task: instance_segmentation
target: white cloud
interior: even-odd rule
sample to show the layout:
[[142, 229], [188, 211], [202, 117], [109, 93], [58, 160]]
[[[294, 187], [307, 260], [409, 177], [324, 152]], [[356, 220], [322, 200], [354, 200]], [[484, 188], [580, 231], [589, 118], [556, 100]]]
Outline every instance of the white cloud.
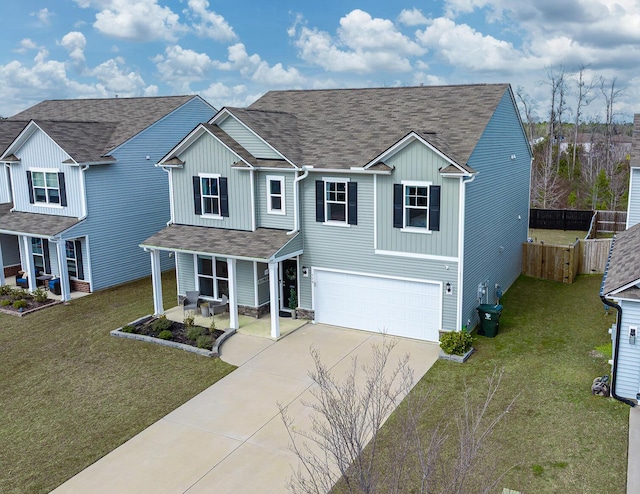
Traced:
[[190, 10], [185, 10], [186, 13], [190, 13], [201, 20], [200, 22], [194, 23], [193, 27], [195, 31], [199, 36], [213, 39], [219, 41], [226, 42], [235, 41], [237, 37], [233, 29], [222, 16], [212, 11], [208, 11], [209, 3], [207, 0], [189, 0], [188, 5]]
[[252, 94], [248, 94], [247, 90], [247, 86], [241, 84], [237, 85], [228, 86], [220, 82], [215, 82], [203, 90], [198, 92], [201, 96], [216, 108], [220, 109], [225, 106], [233, 106], [240, 107], [249, 105], [258, 97]]
[[413, 26], [422, 25], [428, 24], [429, 21], [419, 9], [414, 8], [412, 9], [403, 9], [398, 17], [398, 22], [405, 25], [409, 26]]
[[194, 82], [203, 80], [207, 77], [208, 73], [213, 67], [214, 63], [206, 53], [199, 53], [189, 49], [185, 49], [178, 45], [168, 46], [165, 50], [165, 54], [156, 56], [152, 60], [155, 64], [162, 80], [166, 82], [174, 88], [185, 93], [191, 92], [190, 84]]
[[21, 40], [19, 44], [19, 48], [16, 48], [14, 51], [18, 53], [24, 54], [28, 51], [38, 49], [37, 45], [34, 41], [29, 38], [25, 38]]
[[133, 3], [129, 0], [75, 0], [80, 7], [87, 8], [91, 7], [99, 10], [93, 27], [104, 34], [116, 38], [130, 41], [175, 40], [177, 33], [185, 32], [186, 28], [179, 22], [179, 15], [175, 13], [167, 6], [160, 6], [156, 0], [137, 0]]
[[61, 39], [60, 44], [62, 46], [69, 52], [69, 56], [72, 60], [74, 62], [78, 64], [84, 63], [85, 59], [84, 51], [86, 46], [86, 38], [81, 32], [73, 31], [68, 33]]
[[293, 86], [304, 83], [304, 78], [295, 67], [286, 68], [280, 63], [271, 66], [257, 54], [250, 55], [249, 56], [243, 43], [236, 43], [228, 48], [228, 61], [224, 62], [215, 61], [215, 65], [217, 69], [228, 71], [232, 70], [237, 71], [244, 77], [266, 85]]
[[400, 32], [390, 19], [372, 18], [367, 12], [357, 9], [340, 19], [340, 26], [337, 31], [337, 38], [333, 37], [327, 32], [302, 26], [298, 31], [299, 20], [297, 20], [294, 32], [297, 36], [295, 44], [299, 49], [299, 55], [303, 60], [321, 67], [328, 71], [366, 73], [377, 71], [404, 72], [411, 70], [409, 58], [423, 54], [425, 50], [417, 43]]
[[110, 96], [116, 95], [126, 97], [138, 95], [144, 93], [146, 89], [144, 80], [139, 74], [126, 68], [124, 60], [120, 57], [108, 60], [102, 63], [89, 71], [87, 75], [95, 77], [101, 84]]
[[55, 14], [46, 8], [43, 8], [36, 12], [31, 12], [30, 15], [36, 17], [41, 25], [46, 26], [50, 25], [51, 21], [51, 17]]

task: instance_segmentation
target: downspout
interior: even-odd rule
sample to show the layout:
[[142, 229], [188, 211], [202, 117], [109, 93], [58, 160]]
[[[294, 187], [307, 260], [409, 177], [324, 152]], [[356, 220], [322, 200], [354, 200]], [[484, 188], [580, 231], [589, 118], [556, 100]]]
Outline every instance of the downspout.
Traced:
[[617, 304], [607, 300], [603, 293], [600, 297], [603, 303], [608, 306], [613, 308], [617, 311], [616, 334], [614, 348], [614, 355], [612, 372], [611, 391], [611, 396], [617, 400], [622, 402], [632, 407], [637, 406], [634, 402], [626, 398], [624, 398], [616, 394], [615, 390], [617, 370], [619, 351], [621, 328], [622, 312], [622, 308]]
[[300, 228], [300, 221], [298, 209], [298, 204], [299, 200], [298, 195], [298, 183], [308, 176], [309, 172], [308, 168], [306, 166], [302, 166], [303, 174], [296, 177], [294, 181], [293, 193], [294, 195], [294, 229], [285, 233], [288, 235], [296, 234]]
[[174, 218], [173, 195], [172, 172], [173, 169], [161, 166], [160, 167], [162, 170], [168, 173], [169, 190], [170, 206], [170, 220], [165, 225], [169, 226], [174, 223]]
[[85, 220], [88, 214], [87, 209], [87, 195], [85, 177], [84, 173], [89, 167], [89, 165], [84, 165], [79, 168], [81, 173], [82, 185], [83, 190], [82, 203], [82, 209], [83, 207], [82, 216], [78, 220], [80, 221]]
[[465, 230], [464, 225], [465, 221], [466, 199], [466, 186], [475, 180], [477, 174], [473, 174], [465, 180], [463, 176], [461, 181], [460, 202], [460, 222], [459, 227], [458, 266], [457, 295], [457, 306], [458, 318], [456, 331], [462, 328], [464, 324], [462, 311], [463, 301], [463, 291], [464, 253], [464, 242], [465, 238], [464, 234]]

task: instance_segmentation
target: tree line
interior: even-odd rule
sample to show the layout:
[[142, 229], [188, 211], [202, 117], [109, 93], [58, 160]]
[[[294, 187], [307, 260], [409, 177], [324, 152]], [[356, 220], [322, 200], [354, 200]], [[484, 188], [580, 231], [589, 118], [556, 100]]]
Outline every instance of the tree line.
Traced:
[[[587, 67], [583, 66], [574, 72], [568, 72], [561, 68], [547, 71], [547, 77], [544, 83], [549, 88], [549, 107], [541, 109], [541, 117], [536, 103], [521, 86], [517, 88], [516, 96], [522, 119], [534, 156], [531, 179], [531, 207], [560, 209], [625, 210], [627, 206], [632, 124], [619, 122], [620, 115], [615, 113], [615, 104], [625, 89], [618, 86], [616, 78], [610, 79], [595, 76], [587, 77]], [[604, 118], [589, 116], [587, 110], [596, 100], [604, 110]]]

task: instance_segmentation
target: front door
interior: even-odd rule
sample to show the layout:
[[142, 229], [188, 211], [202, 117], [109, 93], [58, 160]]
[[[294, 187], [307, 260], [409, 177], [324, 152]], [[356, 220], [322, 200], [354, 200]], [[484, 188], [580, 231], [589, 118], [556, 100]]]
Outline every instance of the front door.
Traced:
[[280, 300], [280, 308], [284, 310], [292, 310], [298, 306], [297, 273], [297, 259], [288, 259], [280, 263]]

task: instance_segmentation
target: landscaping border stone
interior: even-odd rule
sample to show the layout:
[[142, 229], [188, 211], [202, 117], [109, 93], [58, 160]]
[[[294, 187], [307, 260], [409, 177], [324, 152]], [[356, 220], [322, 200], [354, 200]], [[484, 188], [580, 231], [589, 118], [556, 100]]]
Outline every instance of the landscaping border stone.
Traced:
[[[235, 334], [236, 330], [228, 328], [224, 330], [224, 333], [215, 340], [212, 350], [201, 349], [193, 346], [171, 341], [133, 333], [121, 332], [123, 326], [109, 332], [113, 336], [147, 342], [178, 349], [208, 357], [219, 357], [220, 348], [226, 339]], [[155, 317], [152, 315], [148, 315], [140, 318], [127, 324], [133, 326], [142, 324]]]
[[53, 302], [46, 304], [27, 310], [20, 312], [15, 310], [11, 310], [0, 307], [0, 312], [6, 314], [15, 316], [20, 317], [51, 307], [65, 303], [62, 301], [53, 301]]
[[473, 347], [467, 352], [462, 356], [450, 354], [445, 353], [441, 348], [439, 355], [439, 359], [446, 360], [454, 361], [460, 363], [464, 363], [471, 355], [475, 350]]

